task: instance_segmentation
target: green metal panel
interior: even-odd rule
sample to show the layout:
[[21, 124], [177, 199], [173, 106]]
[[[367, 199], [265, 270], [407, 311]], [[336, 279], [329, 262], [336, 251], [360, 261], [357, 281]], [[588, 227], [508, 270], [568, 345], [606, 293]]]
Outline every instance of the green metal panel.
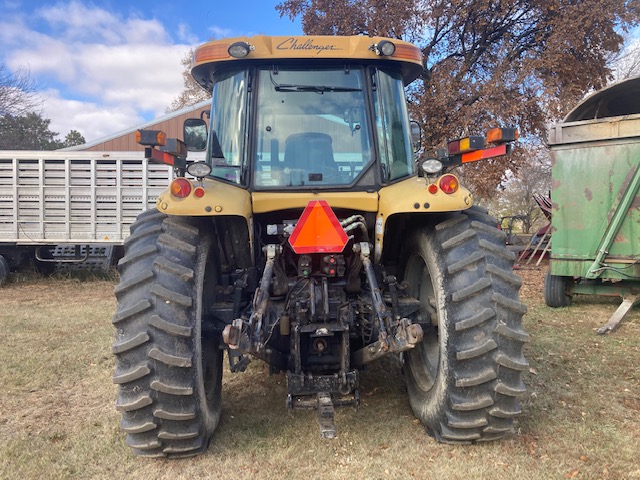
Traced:
[[634, 264], [640, 257], [640, 197], [636, 194], [640, 183], [640, 114], [621, 117], [612, 117], [596, 120], [563, 123], [554, 127], [550, 135], [553, 162], [552, 177], [553, 225], [551, 274], [588, 278], [625, 279], [640, 276], [640, 266]]

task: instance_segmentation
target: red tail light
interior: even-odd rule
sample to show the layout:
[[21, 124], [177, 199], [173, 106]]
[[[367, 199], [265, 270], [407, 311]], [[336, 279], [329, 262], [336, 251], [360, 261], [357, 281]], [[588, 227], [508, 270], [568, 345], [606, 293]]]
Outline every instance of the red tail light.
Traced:
[[179, 177], [172, 181], [170, 185], [170, 190], [172, 195], [179, 198], [184, 198], [188, 196], [191, 192], [192, 188], [191, 182], [185, 178]]
[[445, 175], [440, 178], [439, 186], [442, 191], [447, 194], [452, 194], [456, 192], [459, 188], [459, 184], [458, 180], [455, 176], [451, 175]]

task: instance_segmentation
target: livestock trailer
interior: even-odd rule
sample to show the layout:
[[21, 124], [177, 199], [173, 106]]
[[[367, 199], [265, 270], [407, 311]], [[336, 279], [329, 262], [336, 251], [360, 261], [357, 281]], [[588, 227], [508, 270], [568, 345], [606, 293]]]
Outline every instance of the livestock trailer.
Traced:
[[144, 156], [144, 152], [88, 152], [46, 151], [0, 151], [0, 285], [5, 279], [9, 272], [25, 260], [35, 258], [39, 264], [53, 260], [52, 253], [57, 246], [75, 247], [83, 245], [81, 258], [72, 254], [73, 262], [86, 259], [90, 251], [89, 246], [120, 246], [129, 234], [129, 228], [139, 213], [155, 206], [156, 199], [172, 178], [172, 168], [166, 165], [150, 163]]

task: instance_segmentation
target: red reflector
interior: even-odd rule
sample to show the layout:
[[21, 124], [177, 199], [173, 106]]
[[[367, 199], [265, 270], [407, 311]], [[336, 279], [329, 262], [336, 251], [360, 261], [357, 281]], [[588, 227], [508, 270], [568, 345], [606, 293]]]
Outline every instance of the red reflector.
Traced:
[[181, 177], [177, 178], [171, 182], [170, 187], [171, 194], [179, 198], [184, 198], [188, 196], [191, 192], [192, 186], [190, 182], [185, 178]]
[[194, 190], [194, 196], [198, 198], [200, 198], [204, 196], [205, 195], [205, 191], [203, 187], [196, 187]]
[[450, 194], [455, 193], [458, 189], [459, 185], [458, 180], [455, 176], [451, 175], [445, 175], [440, 178], [439, 185], [440, 189], [445, 193]]
[[429, 193], [434, 194], [435, 194], [438, 192], [438, 188], [436, 184], [430, 184], [428, 187], [428, 189]]
[[322, 200], [315, 200], [308, 203], [291, 235], [289, 241], [295, 253], [299, 254], [308, 253], [337, 253], [342, 252], [348, 241], [348, 237], [338, 220], [335, 214], [326, 201]]

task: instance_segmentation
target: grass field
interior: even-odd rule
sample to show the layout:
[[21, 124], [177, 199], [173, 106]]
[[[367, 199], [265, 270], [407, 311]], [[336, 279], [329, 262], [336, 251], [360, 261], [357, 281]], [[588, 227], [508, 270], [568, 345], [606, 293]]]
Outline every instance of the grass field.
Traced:
[[597, 297], [578, 297], [569, 309], [546, 308], [542, 296], [543, 269], [520, 270], [524, 280], [522, 299], [530, 306], [524, 322], [533, 340], [525, 349], [531, 367], [524, 377], [529, 389], [522, 401], [524, 413], [509, 437], [497, 443], [474, 446], [449, 446], [436, 443], [412, 416], [398, 365], [390, 360], [378, 363], [362, 375], [360, 411], [337, 409], [338, 439], [320, 440], [314, 412], [297, 412], [289, 417], [285, 407], [285, 384], [282, 375], [269, 376], [265, 365], [255, 361], [245, 374], [224, 374], [223, 417], [212, 444], [204, 455], [186, 460], [145, 460], [131, 455], [118, 428], [119, 416], [114, 408], [116, 389], [111, 380], [114, 363], [111, 353], [113, 328], [110, 320], [115, 307], [112, 280], [19, 277], [0, 289], [0, 479], [82, 478], [191, 479], [195, 478], [264, 479], [276, 478], [399, 479], [485, 478], [498, 479], [640, 479], [640, 309], [632, 309], [617, 332], [601, 337], [593, 331], [615, 311], [616, 301]]

